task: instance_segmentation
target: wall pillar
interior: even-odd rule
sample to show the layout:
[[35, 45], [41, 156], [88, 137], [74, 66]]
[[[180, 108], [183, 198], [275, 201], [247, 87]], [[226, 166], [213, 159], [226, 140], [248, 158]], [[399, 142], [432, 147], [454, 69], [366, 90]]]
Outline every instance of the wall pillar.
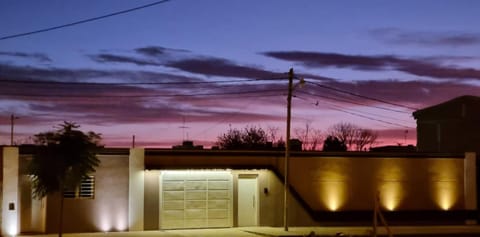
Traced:
[[[476, 168], [476, 152], [466, 152], [464, 162], [464, 179], [465, 201], [465, 210], [470, 211], [477, 211], [477, 199]], [[473, 221], [469, 220], [466, 222], [469, 223]]]
[[144, 153], [145, 153], [143, 148], [131, 148], [129, 156], [129, 197], [128, 201], [129, 205], [128, 217], [129, 225], [129, 231], [142, 231], [144, 228], [144, 172], [145, 168], [144, 161]]
[[2, 236], [12, 236], [18, 234], [20, 228], [19, 203], [20, 205], [19, 198], [19, 151], [18, 147], [3, 147], [3, 179], [2, 192], [3, 196], [2, 203], [2, 219], [1, 223], [2, 231]]

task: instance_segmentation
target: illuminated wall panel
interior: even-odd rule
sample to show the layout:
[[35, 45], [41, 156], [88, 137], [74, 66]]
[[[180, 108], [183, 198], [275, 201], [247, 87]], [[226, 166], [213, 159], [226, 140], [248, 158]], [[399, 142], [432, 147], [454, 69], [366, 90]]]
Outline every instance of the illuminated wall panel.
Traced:
[[385, 181], [378, 184], [378, 188], [379, 192], [378, 193], [380, 204], [381, 206], [387, 210], [392, 211], [396, 210], [401, 202], [402, 202], [405, 194], [404, 191], [404, 187], [402, 187], [402, 183], [398, 181]]
[[18, 191], [19, 183], [19, 151], [18, 147], [3, 147], [3, 178], [2, 193], [3, 197], [2, 202], [2, 236], [12, 236], [18, 234], [20, 225], [19, 220], [19, 189]]
[[[69, 198], [65, 199], [64, 216], [64, 233], [93, 232], [97, 232], [124, 231], [128, 230], [128, 219], [129, 169], [128, 165], [129, 163], [127, 154], [120, 154], [118, 155], [98, 155], [99, 160], [101, 161], [94, 174], [95, 180], [95, 194], [93, 199], [89, 198]], [[58, 226], [59, 204], [59, 195], [50, 195], [47, 199], [47, 233], [56, 233]]]
[[309, 206], [316, 210], [332, 211], [355, 210], [372, 210], [376, 194], [379, 199], [381, 208], [391, 211], [404, 210], [456, 210], [465, 208], [464, 183], [464, 158], [434, 158], [372, 157], [292, 157], [290, 164], [291, 174], [291, 184]]

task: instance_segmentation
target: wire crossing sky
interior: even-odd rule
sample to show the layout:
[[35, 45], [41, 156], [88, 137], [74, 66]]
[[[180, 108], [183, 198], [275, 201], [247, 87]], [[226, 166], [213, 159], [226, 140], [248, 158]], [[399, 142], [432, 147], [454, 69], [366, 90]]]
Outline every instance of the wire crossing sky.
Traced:
[[96, 17], [86, 19], [73, 22], [65, 24], [54, 26], [28, 32], [21, 33], [0, 37], [0, 40], [4, 40], [9, 39], [21, 37], [37, 34], [60, 29], [86, 23], [95, 21], [115, 16], [128, 13], [139, 10], [157, 5], [167, 2], [171, 0], [161, 0], [163, 1], [159, 1], [144, 5], [112, 13]]
[[154, 147], [169, 147], [180, 143], [186, 137], [199, 145], [211, 146], [221, 134], [232, 128], [255, 126], [277, 131], [276, 138], [285, 137], [286, 101], [289, 68], [294, 68], [295, 78], [304, 78], [307, 83], [293, 91], [292, 112], [292, 133], [307, 126], [327, 132], [334, 123], [346, 122], [377, 131], [380, 145], [416, 143], [415, 122], [411, 112], [464, 95], [480, 96], [480, 57], [479, 2], [467, 0], [385, 2], [377, 0], [357, 1], [293, 1], [256, 0], [233, 1], [209, 0], [200, 1], [100, 0], [94, 2], [45, 0], [0, 2], [0, 144], [10, 144], [11, 114], [16, 115], [14, 140], [18, 143], [31, 143], [33, 134], [50, 130], [64, 121], [76, 122], [86, 129], [103, 134], [105, 146], [130, 146], [133, 134], [139, 146]]

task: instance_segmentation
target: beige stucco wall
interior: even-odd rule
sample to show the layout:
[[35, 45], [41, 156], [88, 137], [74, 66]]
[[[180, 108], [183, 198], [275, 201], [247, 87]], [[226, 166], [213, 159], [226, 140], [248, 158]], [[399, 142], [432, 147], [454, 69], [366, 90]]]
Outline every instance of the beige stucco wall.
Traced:
[[352, 158], [344, 157], [299, 157], [290, 159], [290, 183], [310, 207], [316, 211], [328, 210], [332, 211], [353, 210], [371, 210], [373, 206], [374, 196], [378, 193], [381, 205], [388, 210], [445, 210], [464, 209], [464, 158], [376, 158], [356, 157]]
[[[302, 204], [302, 201], [313, 211], [370, 211], [373, 207], [374, 195], [378, 193], [382, 207], [389, 210], [456, 210], [475, 209], [467, 202], [474, 202], [465, 196], [466, 190], [476, 187], [475, 183], [465, 183], [467, 172], [465, 168], [466, 160], [460, 157], [383, 157], [379, 156], [369, 157], [364, 152], [362, 156], [329, 156], [293, 155], [290, 160], [289, 169], [290, 184], [302, 200], [289, 195], [289, 226], [316, 225]], [[260, 199], [259, 226], [283, 226], [283, 157], [278, 155], [260, 156], [244, 155], [237, 157], [215, 157], [190, 155], [161, 157], [145, 157], [145, 165], [152, 163], [162, 168], [142, 171], [144, 196], [142, 194], [142, 228], [146, 230], [159, 229], [159, 175], [161, 170], [171, 166], [176, 168], [203, 169], [210, 168], [231, 170], [233, 177], [233, 226], [237, 225], [237, 183], [239, 174], [256, 174], [258, 179], [258, 192]], [[129, 221], [129, 158], [127, 153], [122, 155], [99, 155], [101, 162], [95, 175], [95, 199], [65, 199], [64, 232], [82, 232], [127, 230]], [[49, 196], [47, 203], [46, 232], [51, 233], [57, 231], [58, 196]], [[238, 168], [251, 165], [253, 163], [270, 169]]]
[[[235, 169], [231, 171], [233, 178], [233, 226], [238, 226], [238, 222], [237, 218], [238, 214], [238, 192], [237, 185], [239, 175], [257, 175], [258, 192], [259, 202], [259, 217], [258, 222], [259, 226], [283, 226], [283, 182], [277, 177], [273, 171], [265, 169]], [[145, 172], [145, 212], [144, 217], [145, 221], [144, 226], [145, 230], [159, 230], [159, 207], [160, 203], [159, 196], [159, 177], [161, 170], [149, 170]], [[314, 225], [315, 223], [308, 213], [292, 195], [289, 195], [289, 205], [290, 211], [289, 220], [289, 224], [298, 226], [303, 225]], [[267, 188], [267, 192], [263, 191]]]
[[[95, 173], [95, 199], [65, 199], [64, 216], [64, 232], [84, 232], [107, 231], [120, 231], [127, 230], [128, 226], [128, 162], [128, 155], [98, 155], [101, 162]], [[46, 229], [47, 233], [53, 233], [57, 231], [59, 210], [59, 195], [53, 195], [47, 197], [47, 218]]]
[[[261, 170], [231, 170], [234, 177], [234, 190], [233, 188], [234, 196], [234, 226], [238, 225], [237, 219], [238, 207], [237, 209], [238, 195], [237, 184], [239, 175], [252, 174], [256, 174], [257, 176], [259, 201], [259, 220], [258, 222], [259, 226], [283, 226], [284, 202], [284, 194], [283, 183], [275, 173], [270, 170], [263, 169]], [[289, 193], [288, 203], [289, 213], [289, 224], [299, 226], [310, 226], [315, 224], [315, 221], [311, 218], [307, 212], [293, 196]], [[267, 192], [264, 191], [266, 187]]]
[[[321, 215], [321, 212], [333, 212], [368, 213], [373, 210], [375, 197], [378, 196], [382, 209], [396, 211], [415, 211], [470, 210], [476, 209], [476, 173], [474, 169], [467, 169], [466, 165], [475, 163], [475, 156], [470, 154], [470, 161], [459, 154], [428, 154], [416, 153], [393, 156], [389, 154], [359, 152], [361, 153], [322, 153], [294, 152], [291, 157], [289, 167], [289, 182], [295, 194], [289, 197], [289, 225], [319, 224], [313, 221], [310, 212]], [[260, 198], [260, 215], [259, 224], [263, 226], [283, 226], [283, 188], [284, 158], [281, 153], [269, 152], [240, 152], [202, 151], [197, 154], [193, 152], [169, 152], [155, 151], [145, 156], [146, 167], [165, 169], [172, 168], [183, 169], [230, 168], [234, 175], [234, 202], [236, 197], [236, 184], [238, 172], [257, 172]], [[234, 211], [234, 225], [237, 225], [236, 210]], [[264, 187], [268, 187], [268, 194], [263, 193]], [[255, 166], [266, 169], [255, 170]]]

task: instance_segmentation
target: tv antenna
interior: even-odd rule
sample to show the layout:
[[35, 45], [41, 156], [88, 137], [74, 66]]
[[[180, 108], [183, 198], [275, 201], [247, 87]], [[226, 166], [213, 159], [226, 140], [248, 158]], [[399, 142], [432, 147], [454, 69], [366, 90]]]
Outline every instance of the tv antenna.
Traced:
[[183, 121], [182, 126], [178, 127], [182, 129], [183, 139], [184, 142], [187, 138], [188, 140], [188, 132], [187, 134], [185, 130], [191, 127], [186, 126], [186, 120], [184, 115], [183, 117]]

